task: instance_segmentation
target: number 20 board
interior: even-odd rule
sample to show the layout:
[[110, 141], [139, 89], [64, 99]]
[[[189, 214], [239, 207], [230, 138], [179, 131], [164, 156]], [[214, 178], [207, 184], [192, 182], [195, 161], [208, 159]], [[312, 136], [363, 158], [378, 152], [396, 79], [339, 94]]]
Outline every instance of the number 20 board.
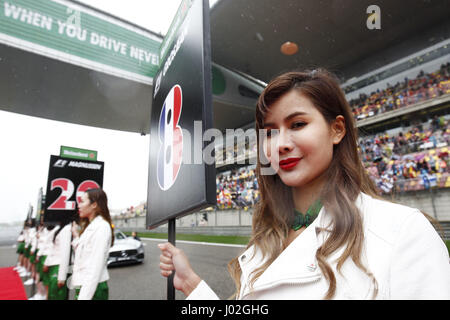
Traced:
[[46, 198], [44, 220], [45, 224], [57, 223], [73, 219], [77, 213], [78, 205], [84, 192], [89, 189], [102, 187], [103, 183], [104, 162], [94, 161], [87, 161], [72, 159], [51, 155], [46, 193]]

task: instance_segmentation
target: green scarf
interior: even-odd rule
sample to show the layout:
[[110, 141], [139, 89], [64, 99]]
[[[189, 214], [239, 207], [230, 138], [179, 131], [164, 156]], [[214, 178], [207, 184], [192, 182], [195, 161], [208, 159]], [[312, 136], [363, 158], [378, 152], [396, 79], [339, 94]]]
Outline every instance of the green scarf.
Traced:
[[295, 214], [294, 220], [291, 226], [292, 229], [296, 231], [303, 227], [303, 226], [308, 227], [315, 220], [319, 213], [322, 207], [322, 203], [321, 203], [320, 199], [318, 199], [309, 207], [306, 213], [307, 214], [303, 214], [299, 211], [295, 209], [294, 210], [294, 216]]

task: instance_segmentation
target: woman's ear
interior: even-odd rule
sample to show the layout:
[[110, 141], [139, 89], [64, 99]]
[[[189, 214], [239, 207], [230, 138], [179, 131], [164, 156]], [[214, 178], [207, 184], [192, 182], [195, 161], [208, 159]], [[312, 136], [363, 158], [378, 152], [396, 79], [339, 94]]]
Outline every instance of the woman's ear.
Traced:
[[342, 115], [338, 115], [335, 120], [332, 121], [331, 128], [332, 134], [333, 144], [339, 144], [341, 140], [342, 140], [346, 133], [345, 119]]

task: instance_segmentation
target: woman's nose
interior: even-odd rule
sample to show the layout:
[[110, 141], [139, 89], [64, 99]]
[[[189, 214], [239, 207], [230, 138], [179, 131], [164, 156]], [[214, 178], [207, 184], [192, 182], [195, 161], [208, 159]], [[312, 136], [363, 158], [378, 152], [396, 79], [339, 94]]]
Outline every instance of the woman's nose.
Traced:
[[287, 130], [280, 129], [280, 130], [277, 136], [277, 147], [279, 154], [283, 154], [292, 150], [293, 146], [292, 140], [291, 139], [289, 135], [286, 131]]

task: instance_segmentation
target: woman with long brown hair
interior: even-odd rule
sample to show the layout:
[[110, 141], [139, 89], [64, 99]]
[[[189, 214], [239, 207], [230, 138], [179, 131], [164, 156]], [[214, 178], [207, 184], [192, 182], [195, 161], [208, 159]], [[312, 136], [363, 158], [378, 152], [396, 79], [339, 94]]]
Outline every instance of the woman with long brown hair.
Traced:
[[[261, 198], [253, 213], [252, 234], [246, 251], [229, 263], [230, 273], [236, 284], [236, 298], [241, 299], [450, 299], [450, 269], [448, 252], [444, 243], [420, 210], [382, 200], [362, 165], [357, 149], [357, 131], [350, 108], [336, 78], [324, 69], [310, 72], [288, 72], [277, 77], [270, 82], [259, 97], [256, 108], [256, 127], [258, 135], [258, 160], [256, 170]], [[217, 297], [204, 281], [192, 270], [184, 253], [169, 243], [160, 244], [160, 273], [166, 277], [175, 271], [174, 286], [185, 293], [189, 299], [212, 299]]]
[[71, 229], [74, 237], [73, 244], [75, 250], [75, 254], [72, 278], [70, 282], [70, 288], [75, 288], [75, 300], [107, 300], [109, 296], [109, 289], [107, 283], [109, 276], [107, 269], [107, 261], [109, 253], [109, 248], [113, 245], [114, 239], [114, 234], [110, 215], [107, 202], [107, 194], [101, 189], [88, 189], [82, 196], [79, 205], [79, 212], [81, 228], [80, 234], [75, 226]]

